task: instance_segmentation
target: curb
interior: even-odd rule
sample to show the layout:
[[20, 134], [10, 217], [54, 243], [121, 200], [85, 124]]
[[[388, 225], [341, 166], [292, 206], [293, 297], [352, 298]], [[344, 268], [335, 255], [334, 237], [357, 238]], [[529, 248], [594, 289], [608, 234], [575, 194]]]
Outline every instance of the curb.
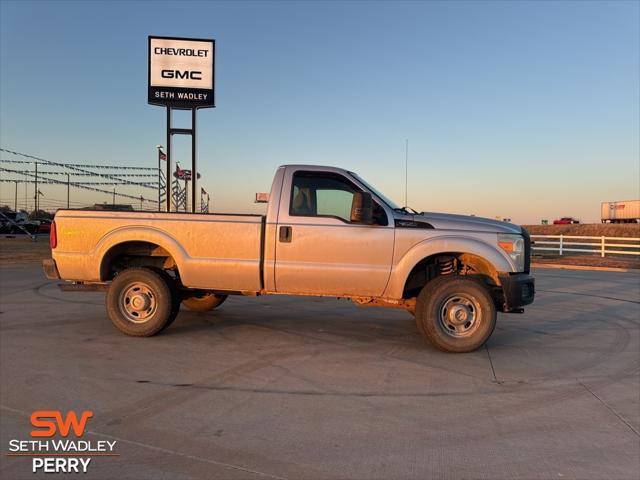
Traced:
[[558, 269], [577, 270], [603, 271], [616, 272], [640, 272], [640, 270], [631, 268], [607, 267], [576, 265], [555, 264], [537, 263], [532, 263], [530, 267], [535, 268]]

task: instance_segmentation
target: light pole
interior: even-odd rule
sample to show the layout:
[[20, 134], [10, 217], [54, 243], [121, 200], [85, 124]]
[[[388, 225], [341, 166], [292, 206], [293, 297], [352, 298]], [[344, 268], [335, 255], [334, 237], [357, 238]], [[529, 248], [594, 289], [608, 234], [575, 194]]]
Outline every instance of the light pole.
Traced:
[[[179, 161], [176, 161], [175, 180], [172, 180], [170, 184], [172, 185], [172, 195], [174, 198], [174, 203], [175, 211], [178, 212], [180, 211], [180, 205], [183, 192], [180, 191], [180, 177], [179, 173], [181, 170]], [[186, 196], [185, 199], [186, 202]]]
[[70, 175], [71, 174], [67, 173], [67, 209], [71, 208], [70, 207]]
[[189, 195], [188, 182], [186, 175], [185, 177], [184, 186], [184, 190], [185, 200], [184, 207], [185, 213], [188, 212]]
[[38, 217], [39, 207], [39, 197], [45, 195], [39, 190], [37, 191], [38, 207], [36, 209], [36, 218]]
[[163, 147], [162, 145], [155, 145], [158, 150], [158, 211], [161, 211], [161, 183], [162, 161], [167, 159], [166, 154], [162, 151]]
[[34, 197], [34, 209], [37, 216], [38, 206], [38, 164], [39, 163], [35, 162], [35, 176]]

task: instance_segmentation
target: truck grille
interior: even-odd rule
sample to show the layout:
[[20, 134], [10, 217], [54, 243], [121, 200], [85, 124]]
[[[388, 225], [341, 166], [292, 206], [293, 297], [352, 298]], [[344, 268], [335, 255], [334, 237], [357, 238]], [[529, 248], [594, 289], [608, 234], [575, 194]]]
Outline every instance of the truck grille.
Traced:
[[530, 273], [531, 251], [531, 241], [530, 236], [528, 232], [525, 228], [521, 227], [522, 235], [524, 239], [525, 245], [525, 256], [524, 273], [528, 274]]

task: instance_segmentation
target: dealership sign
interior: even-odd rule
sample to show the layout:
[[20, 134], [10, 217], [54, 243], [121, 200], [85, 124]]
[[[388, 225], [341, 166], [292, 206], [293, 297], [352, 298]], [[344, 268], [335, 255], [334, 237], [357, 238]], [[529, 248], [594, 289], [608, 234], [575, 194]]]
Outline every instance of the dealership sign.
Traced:
[[148, 103], [172, 107], [189, 109], [215, 106], [214, 87], [215, 41], [204, 39], [192, 39], [150, 36], [148, 51]]

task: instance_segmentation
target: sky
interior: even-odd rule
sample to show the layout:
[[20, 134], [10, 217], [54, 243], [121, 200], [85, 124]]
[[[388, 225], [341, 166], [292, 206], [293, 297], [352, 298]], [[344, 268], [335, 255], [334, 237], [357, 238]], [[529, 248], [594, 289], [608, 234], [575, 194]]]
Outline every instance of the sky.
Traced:
[[[255, 213], [265, 207], [253, 204], [255, 192], [268, 192], [276, 166], [291, 163], [334, 165], [355, 171], [401, 205], [405, 199], [405, 142], [408, 138], [408, 205], [419, 211], [435, 211], [505, 218], [524, 224], [571, 215], [588, 222], [599, 221], [601, 201], [640, 199], [640, 1], [517, 1], [333, 2], [289, 1], [233, 2], [0, 1], [0, 147], [60, 162], [156, 167], [156, 144], [165, 144], [165, 109], [147, 104], [147, 35], [216, 39], [216, 108], [198, 111], [198, 160], [202, 186], [212, 195], [213, 211]], [[189, 138], [176, 136], [174, 156], [188, 167], [190, 155]], [[111, 202], [110, 196], [71, 190], [72, 202]], [[45, 185], [43, 201], [55, 206], [66, 198], [66, 190]], [[0, 183], [0, 203], [13, 204], [13, 184]], [[176, 126], [189, 127], [190, 117], [183, 112], [175, 115]], [[13, 158], [0, 151], [0, 159]]]

